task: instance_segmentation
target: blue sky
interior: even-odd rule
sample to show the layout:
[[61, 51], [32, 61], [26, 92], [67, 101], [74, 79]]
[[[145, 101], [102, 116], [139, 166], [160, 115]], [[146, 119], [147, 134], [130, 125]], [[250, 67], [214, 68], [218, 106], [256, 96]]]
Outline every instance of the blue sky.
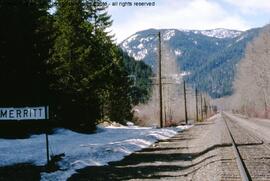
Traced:
[[149, 7], [133, 7], [109, 6], [108, 13], [111, 15], [114, 22], [112, 28], [112, 32], [114, 33], [118, 43], [138, 31], [150, 28], [165, 28], [188, 29], [205, 29], [224, 28], [242, 30], [246, 30], [255, 27], [259, 27], [264, 25], [270, 23], [270, 0], [109, 0], [105, 1], [109, 3], [114, 2], [155, 2], [155, 6]]

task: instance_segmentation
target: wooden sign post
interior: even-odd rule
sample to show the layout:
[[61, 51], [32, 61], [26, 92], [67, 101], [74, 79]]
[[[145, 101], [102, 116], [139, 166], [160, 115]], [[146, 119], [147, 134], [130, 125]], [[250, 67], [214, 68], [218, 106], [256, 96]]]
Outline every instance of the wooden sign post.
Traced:
[[[49, 165], [50, 158], [49, 157], [49, 146], [48, 131], [48, 127], [46, 130], [46, 134], [45, 132], [46, 136], [46, 151], [47, 155], [46, 153], [47, 157], [47, 165]], [[45, 106], [45, 120], [49, 120], [49, 107], [47, 106]]]

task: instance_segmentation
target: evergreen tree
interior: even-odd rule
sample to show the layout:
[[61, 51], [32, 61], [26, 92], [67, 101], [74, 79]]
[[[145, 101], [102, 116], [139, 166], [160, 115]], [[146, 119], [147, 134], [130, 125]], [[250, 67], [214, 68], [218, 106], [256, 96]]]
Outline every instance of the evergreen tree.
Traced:
[[153, 76], [153, 73], [151, 67], [147, 65], [142, 61], [136, 61], [133, 57], [129, 57], [127, 53], [120, 50], [123, 56], [123, 59], [125, 68], [129, 75], [133, 80], [133, 86], [132, 86], [130, 91], [132, 103], [133, 105], [137, 105], [140, 103], [145, 103], [149, 100], [152, 88], [152, 82], [149, 77]]
[[132, 115], [131, 111], [132, 107], [131, 86], [133, 83], [129, 78], [127, 70], [124, 64], [123, 58], [121, 52], [115, 45], [114, 49], [117, 62], [114, 63], [111, 69], [111, 80], [109, 83], [110, 87], [109, 92], [109, 100], [108, 98], [109, 109], [108, 113], [109, 117], [112, 121], [121, 122], [119, 123], [125, 124], [127, 120], [132, 120]]
[[55, 29], [56, 29], [54, 46], [52, 58], [50, 62], [53, 68], [50, 73], [53, 78], [51, 81], [51, 87], [54, 92], [56, 97], [58, 97], [58, 103], [57, 101], [58, 108], [57, 112], [59, 112], [58, 117], [70, 126], [84, 126], [87, 128], [93, 128], [99, 116], [98, 101], [95, 88], [91, 79], [92, 75], [95, 71], [92, 64], [94, 57], [92, 55], [92, 25], [87, 20], [87, 15], [85, 11], [83, 2], [79, 0], [75, 1], [71, 0], [57, 0], [57, 11], [55, 17]]
[[2, 24], [0, 28], [0, 47], [1, 51], [0, 58], [0, 80], [2, 85], [0, 90], [1, 98], [1, 106], [26, 106], [43, 105], [48, 103], [47, 99], [48, 95], [48, 82], [46, 74], [47, 65], [47, 61], [49, 57], [49, 50], [51, 46], [51, 17], [48, 12], [49, 6], [49, 1], [15, 0], [2, 0], [0, 3], [0, 20]]
[[91, 0], [87, 1], [87, 7], [88, 19], [94, 27], [93, 50], [90, 57], [95, 57], [93, 64], [98, 73], [95, 79], [95, 86], [98, 91], [99, 99], [101, 102], [100, 106], [104, 117], [105, 115], [111, 120], [119, 122], [123, 122], [125, 120], [130, 120], [131, 116], [131, 107], [130, 88], [131, 84], [124, 66], [122, 55], [118, 48], [113, 44], [112, 37], [108, 31], [107, 33], [108, 28], [112, 25], [112, 21], [110, 16], [106, 12], [107, 7], [103, 5], [102, 1], [98, 0]]
[[104, 5], [102, 1], [100, 0], [87, 0], [86, 3], [88, 15], [88, 20], [94, 27], [95, 32], [101, 32], [107, 34], [107, 30], [112, 24], [111, 16], [109, 15], [108, 14], [106, 10], [108, 7]]

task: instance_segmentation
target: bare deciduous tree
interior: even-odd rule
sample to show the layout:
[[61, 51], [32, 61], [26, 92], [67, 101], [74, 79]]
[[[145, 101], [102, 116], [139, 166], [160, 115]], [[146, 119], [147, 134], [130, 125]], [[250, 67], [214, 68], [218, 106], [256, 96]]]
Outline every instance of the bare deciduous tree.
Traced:
[[230, 108], [237, 110], [249, 116], [253, 116], [268, 117], [268, 111], [270, 104], [270, 25], [266, 25], [259, 34], [246, 48], [245, 56], [240, 62], [237, 66], [237, 72], [236, 77], [234, 83], [234, 94], [230, 97], [225, 100], [230, 102]]

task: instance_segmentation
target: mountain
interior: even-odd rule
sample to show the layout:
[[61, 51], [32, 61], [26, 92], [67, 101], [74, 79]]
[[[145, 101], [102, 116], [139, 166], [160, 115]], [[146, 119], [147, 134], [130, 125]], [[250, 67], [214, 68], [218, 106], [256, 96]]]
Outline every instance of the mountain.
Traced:
[[192, 87], [196, 87], [201, 91], [207, 92], [214, 98], [220, 97], [232, 94], [232, 83], [234, 79], [235, 67], [242, 57], [243, 57], [246, 45], [258, 34], [260, 28], [257, 28], [246, 31], [222, 29], [204, 30], [188, 30], [166, 29], [150, 29], [138, 32], [129, 37], [120, 44], [120, 47], [137, 61], [142, 61], [151, 66], [154, 71], [156, 70], [158, 39], [157, 34], [160, 30], [162, 37], [162, 48], [167, 47], [175, 55], [178, 67], [181, 72], [188, 72], [185, 78]]

